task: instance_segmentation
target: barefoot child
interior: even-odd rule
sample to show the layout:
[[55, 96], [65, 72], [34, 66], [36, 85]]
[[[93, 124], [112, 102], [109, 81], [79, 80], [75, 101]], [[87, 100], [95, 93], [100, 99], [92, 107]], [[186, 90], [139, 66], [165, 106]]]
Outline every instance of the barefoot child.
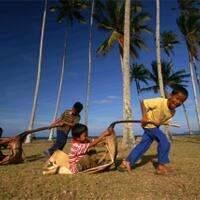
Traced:
[[158, 144], [157, 152], [158, 150], [158, 166], [156, 170], [157, 174], [164, 174], [168, 172], [167, 168], [166, 168], [165, 164], [169, 163], [169, 159], [168, 157], [170, 149], [170, 144], [167, 138], [163, 132], [159, 129], [160, 125], [164, 124], [168, 124], [169, 119], [175, 114], [175, 109], [184, 103], [188, 96], [188, 92], [185, 88], [181, 87], [176, 87], [172, 92], [168, 99], [163, 98], [159, 98], [147, 99], [142, 102], [142, 126], [144, 130], [144, 134], [143, 134], [141, 142], [133, 149], [126, 159], [122, 160], [122, 167], [132, 174], [132, 168], [135, 164], [140, 158], [149, 148], [152, 142], [156, 140]]
[[107, 130], [104, 132], [96, 139], [91, 142], [88, 138], [88, 127], [82, 124], [76, 124], [72, 129], [72, 145], [70, 149], [69, 156], [69, 161], [70, 171], [74, 174], [80, 172], [78, 171], [83, 171], [90, 168], [96, 167], [97, 165], [95, 156], [93, 157], [90, 155], [89, 155], [86, 153], [89, 148], [94, 146], [100, 142], [104, 137], [110, 135], [110, 132]]

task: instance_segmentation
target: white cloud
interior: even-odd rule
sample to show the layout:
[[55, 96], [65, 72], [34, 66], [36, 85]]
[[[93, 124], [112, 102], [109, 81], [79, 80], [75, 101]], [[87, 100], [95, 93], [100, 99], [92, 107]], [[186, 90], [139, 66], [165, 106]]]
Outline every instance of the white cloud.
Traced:
[[109, 104], [114, 102], [114, 101], [119, 99], [119, 97], [115, 96], [108, 96], [104, 98], [105, 99], [95, 100], [92, 102], [95, 104]]

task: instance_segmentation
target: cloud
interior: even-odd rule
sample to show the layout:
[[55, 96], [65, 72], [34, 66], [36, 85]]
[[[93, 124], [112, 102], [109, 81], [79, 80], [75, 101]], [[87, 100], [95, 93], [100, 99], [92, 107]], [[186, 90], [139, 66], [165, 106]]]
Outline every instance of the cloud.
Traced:
[[110, 104], [114, 102], [114, 101], [119, 99], [119, 97], [115, 96], [108, 96], [103, 99], [97, 100], [95, 100], [92, 102], [95, 104]]

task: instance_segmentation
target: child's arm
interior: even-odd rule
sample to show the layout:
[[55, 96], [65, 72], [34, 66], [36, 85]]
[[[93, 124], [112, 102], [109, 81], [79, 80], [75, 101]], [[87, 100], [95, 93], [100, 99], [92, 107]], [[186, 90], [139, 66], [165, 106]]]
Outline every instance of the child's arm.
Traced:
[[112, 133], [108, 130], [105, 131], [96, 139], [91, 142], [88, 148], [89, 148], [96, 145], [97, 144], [105, 137], [110, 135]]
[[[144, 126], [149, 123], [153, 124], [158, 127], [159, 126], [161, 125], [161, 121], [160, 120], [154, 121], [150, 121], [148, 118], [147, 112], [150, 110], [146, 108], [143, 101], [142, 101], [141, 105], [142, 115], [142, 119], [141, 120], [142, 126]], [[155, 109], [156, 107], [155, 108], [151, 108], [151, 110]]]

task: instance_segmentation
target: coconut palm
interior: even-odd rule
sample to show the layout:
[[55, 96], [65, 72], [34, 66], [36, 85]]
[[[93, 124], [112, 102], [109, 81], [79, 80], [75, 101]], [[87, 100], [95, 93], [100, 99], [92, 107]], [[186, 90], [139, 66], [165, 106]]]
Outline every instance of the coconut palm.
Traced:
[[160, 0], [156, 0], [156, 49], [157, 65], [158, 79], [160, 94], [160, 95], [163, 99], [165, 96], [163, 83], [162, 72], [161, 60], [160, 51]]
[[[178, 0], [179, 9], [180, 9], [182, 15], [186, 17], [188, 17], [195, 14], [196, 15], [200, 15], [200, 6], [199, 8], [200, 3], [199, 0]], [[196, 60], [198, 59], [194, 58], [193, 64], [196, 78], [198, 86], [199, 92], [200, 92], [200, 79], [197, 68], [196, 64]]]
[[[108, 33], [108, 37], [100, 46], [97, 50], [97, 54], [106, 55], [112, 47], [116, 44], [118, 45], [120, 56], [122, 70], [123, 80], [123, 94], [124, 94], [123, 98], [127, 98], [123, 100], [124, 105], [123, 110], [124, 116], [127, 112], [126, 118], [130, 118], [132, 114], [131, 111], [130, 94], [130, 90], [125, 87], [130, 83], [124, 83], [125, 79], [129, 79], [129, 73], [127, 74], [128, 69], [124, 70], [125, 68], [123, 64], [124, 39], [124, 7], [125, 9], [124, 1], [108, 0], [104, 2], [100, 1], [96, 2], [96, 11], [94, 16], [97, 23], [97, 27], [102, 30]], [[140, 34], [143, 32], [151, 33], [151, 29], [145, 24], [151, 17], [146, 13], [142, 13], [142, 7], [139, 3], [133, 4], [132, 2], [130, 10], [130, 55], [134, 58], [138, 57], [138, 49], [143, 48], [148, 49], [146, 44]], [[133, 130], [131, 126], [128, 132], [123, 132], [125, 136], [122, 140], [129, 140], [126, 138], [133, 138]], [[129, 141], [123, 141], [123, 144], [127, 144]], [[125, 102], [127, 102], [127, 106], [126, 108]], [[124, 131], [127, 130], [124, 126]], [[128, 77], [124, 78], [124, 76], [128, 76]], [[124, 95], [126, 90], [126, 96]]]
[[191, 79], [192, 81], [192, 85], [194, 97], [194, 101], [197, 119], [197, 121], [199, 129], [200, 131], [200, 113], [199, 108], [197, 95], [195, 82], [194, 77], [193, 67], [194, 59], [198, 59], [198, 48], [197, 46], [200, 42], [200, 15], [194, 15], [186, 16], [182, 15], [177, 18], [177, 24], [181, 32], [187, 47], [188, 53], [189, 66]]
[[[87, 8], [88, 8], [89, 4], [88, 1], [74, 0], [60, 0], [57, 4], [50, 6], [50, 10], [53, 12], [58, 12], [58, 14], [57, 19], [58, 23], [66, 22], [65, 38], [64, 39], [64, 52], [62, 61], [61, 74], [58, 92], [56, 104], [55, 113], [54, 111], [53, 121], [57, 118], [60, 102], [61, 94], [62, 90], [62, 86], [64, 75], [64, 71], [66, 63], [67, 41], [68, 43], [68, 29], [70, 24], [72, 27], [74, 19], [78, 21], [80, 23], [86, 23], [85, 19], [83, 15], [81, 15], [81, 11]], [[49, 140], [52, 140], [53, 138], [54, 131], [52, 128], [49, 135]]]
[[170, 61], [172, 66], [172, 56], [174, 53], [173, 51], [174, 45], [180, 43], [178, 39], [177, 33], [176, 35], [173, 31], [164, 31], [161, 35], [161, 47], [164, 51], [168, 57], [169, 59], [169, 63]]
[[94, 10], [95, 2], [96, 1], [92, 0], [91, 14], [90, 23], [90, 29], [89, 40], [89, 44], [88, 61], [88, 73], [87, 90], [86, 98], [85, 111], [85, 125], [88, 125], [88, 116], [89, 106], [90, 90], [91, 75], [92, 63], [92, 36], [93, 20]]
[[199, 0], [177, 0], [179, 6], [180, 12], [181, 10], [182, 15], [187, 16], [188, 16], [195, 13], [198, 14], [200, 14], [200, 10], [199, 7], [200, 3]]
[[130, 77], [131, 81], [135, 81], [137, 93], [139, 100], [140, 103], [140, 97], [139, 99], [141, 89], [140, 82], [144, 83], [144, 84], [148, 85], [149, 75], [149, 70], [142, 64], [133, 63], [131, 67]]
[[[44, 3], [44, 9], [42, 23], [41, 33], [40, 42], [39, 52], [38, 65], [37, 81], [36, 84], [35, 92], [33, 104], [31, 115], [31, 118], [30, 118], [28, 130], [32, 130], [33, 128], [34, 123], [35, 119], [37, 103], [39, 92], [40, 85], [41, 73], [42, 56], [43, 50], [43, 44], [45, 28], [46, 21], [47, 5], [47, 0], [45, 0]], [[30, 143], [31, 141], [31, 134], [29, 134], [26, 138], [25, 143]]]
[[[164, 87], [165, 95], [168, 96], [168, 90], [177, 86], [181, 86], [186, 87], [187, 85], [185, 84], [189, 82], [185, 79], [189, 77], [189, 76], [184, 69], [172, 72], [172, 71], [169, 66], [170, 66], [170, 62], [161, 61], [162, 69], [162, 74]], [[159, 90], [158, 75], [157, 66], [157, 62], [155, 61], [154, 60], [151, 64], [152, 70], [151, 68], [151, 72], [149, 69], [149, 76], [150, 80], [153, 82], [153, 85], [146, 87], [144, 87], [140, 90], [143, 91], [154, 91], [156, 94]]]

